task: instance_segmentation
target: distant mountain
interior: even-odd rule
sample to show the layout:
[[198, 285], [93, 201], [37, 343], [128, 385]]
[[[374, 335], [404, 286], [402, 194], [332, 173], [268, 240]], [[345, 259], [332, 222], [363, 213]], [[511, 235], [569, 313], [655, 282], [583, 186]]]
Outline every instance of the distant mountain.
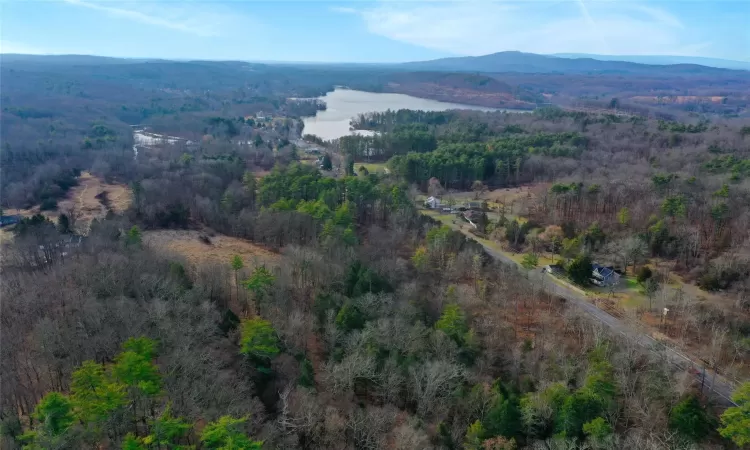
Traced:
[[704, 57], [657, 55], [604, 55], [588, 54], [566, 53], [550, 55], [555, 57], [575, 59], [584, 58], [594, 59], [602, 61], [622, 61], [642, 64], [659, 65], [688, 64], [695, 64], [718, 68], [744, 70], [750, 70], [750, 61], [743, 61]]
[[140, 63], [150, 61], [159, 61], [155, 59], [133, 58], [120, 58], [100, 56], [84, 55], [41, 55], [2, 53], [0, 56], [0, 62], [5, 63], [17, 63], [38, 64], [79, 65], [103, 65], [126, 64]]
[[595, 74], [616, 74], [661, 75], [713, 75], [726, 72], [729, 70], [694, 64], [682, 64], [666, 65], [644, 64], [622, 61], [604, 61], [592, 58], [567, 58], [512, 51], [473, 57], [455, 57], [426, 61], [404, 63], [399, 66], [403, 69], [417, 71], [481, 72], [488, 73], [516, 72], [527, 73]]

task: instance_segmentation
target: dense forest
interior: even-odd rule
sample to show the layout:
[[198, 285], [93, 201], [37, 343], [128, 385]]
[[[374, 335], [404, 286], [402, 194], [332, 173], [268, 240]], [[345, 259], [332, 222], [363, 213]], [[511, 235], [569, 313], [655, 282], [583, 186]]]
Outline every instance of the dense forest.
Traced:
[[[294, 100], [318, 96], [340, 85], [375, 92], [399, 92], [433, 99], [498, 107], [532, 109], [538, 105], [552, 103], [585, 110], [606, 110], [656, 116], [666, 119], [702, 114], [742, 117], [746, 114], [748, 79], [741, 71], [719, 71], [715, 74], [677, 78], [668, 74], [641, 76], [625, 80], [617, 76], [594, 76], [579, 74], [457, 74], [433, 72], [410, 72], [398, 67], [271, 65], [236, 62], [137, 60], [73, 56], [39, 57], [24, 55], [2, 55], [2, 81], [2, 191], [11, 191], [14, 207], [62, 197], [66, 185], [56, 181], [72, 171], [84, 169], [88, 162], [107, 152], [124, 152], [133, 145], [129, 126], [151, 127], [156, 131], [195, 140], [201, 136], [201, 122], [215, 116], [236, 117], [263, 112], [295, 117], [313, 114], [324, 106], [314, 102]], [[375, 143], [384, 158], [391, 156], [392, 143]], [[429, 136], [421, 136], [424, 140], [413, 150], [432, 149]]]
[[[495, 262], [460, 234], [419, 218], [399, 185], [379, 178], [323, 180], [315, 170], [293, 164], [243, 188], [247, 201], [239, 214], [220, 208], [216, 220], [236, 223], [226, 232], [240, 232], [254, 240], [283, 248], [278, 266], [253, 266], [247, 274], [245, 301], [236, 304], [225, 281], [231, 264], [193, 268], [144, 247], [140, 231], [153, 198], [144, 196], [136, 202], [130, 219], [114, 217], [94, 224], [84, 245], [75, 254], [25, 266], [23, 256], [56, 231], [39, 223], [16, 238], [13, 262], [3, 275], [3, 431], [4, 447], [53, 448], [110, 447], [136, 449], [195, 446], [202, 448], [566, 448], [584, 443], [597, 448], [644, 448], [689, 447], [692, 442], [717, 442], [712, 407], [706, 407], [686, 380], [658, 355], [609, 333], [585, 316], [537, 290], [513, 269]], [[730, 439], [743, 433], [729, 415], [718, 430]], [[212, 202], [225, 205], [220, 192]]]
[[[646, 120], [638, 116], [625, 117], [566, 112], [553, 109], [540, 109], [531, 114], [496, 113], [480, 119], [476, 114], [428, 113], [426, 118], [416, 115], [405, 123], [399, 123], [398, 112], [391, 113], [392, 119], [367, 118], [382, 133], [375, 137], [348, 137], [337, 143], [341, 150], [361, 158], [362, 149], [374, 157], [380, 155], [379, 142], [402, 142], [388, 149], [393, 156], [388, 163], [395, 172], [427, 192], [429, 180], [437, 180], [444, 189], [470, 189], [476, 180], [491, 188], [546, 183], [548, 187], [532, 207], [534, 219], [541, 223], [570, 224], [575, 230], [584, 230], [595, 221], [608, 232], [620, 235], [656, 227], [661, 238], [650, 245], [654, 254], [675, 259], [686, 269], [710, 265], [709, 260], [746, 241], [748, 134], [743, 122], [726, 122], [685, 124]], [[744, 280], [740, 253], [735, 253], [733, 264], [719, 264], [724, 272], [718, 285], [725, 288], [734, 281]], [[422, 135], [403, 133], [415, 129], [433, 137], [431, 148], [412, 150], [426, 140]]]
[[[5, 449], [473, 449], [656, 449], [739, 448], [750, 443], [750, 383], [738, 383], [731, 400], [721, 401], [692, 373], [671, 363], [664, 347], [647, 348], [544, 289], [525, 270], [499, 261], [481, 242], [496, 241], [531, 258], [548, 252], [585, 284], [593, 260], [611, 261], [626, 273], [638, 270], [649, 290], [666, 286], [660, 270], [645, 274], [646, 260], [657, 260], [703, 291], [720, 294], [726, 303], [655, 295], [657, 305], [679, 312], [680, 321], [661, 331], [684, 341], [718, 373], [745, 382], [750, 354], [750, 304], [747, 299], [749, 131], [743, 120], [703, 116], [685, 120], [543, 108], [528, 113], [390, 111], [353, 118], [352, 126], [377, 132], [374, 136], [352, 136], [321, 144], [327, 156], [346, 161], [346, 173], [318, 169], [292, 141], [300, 136], [299, 116], [324, 107], [316, 102], [288, 99], [315, 96], [341, 77], [355, 83], [382, 82], [383, 73], [226, 63], [137, 62], [90, 65], [83, 61], [42, 66], [33, 59], [3, 65], [2, 207], [52, 207], [80, 182], [82, 172], [126, 186], [133, 200], [123, 213], [97, 217], [81, 234], [75, 211], [61, 211], [55, 223], [40, 214], [22, 219], [2, 245], [0, 446]], [[522, 214], [498, 203], [482, 206], [472, 233], [422, 214], [422, 195], [479, 197], [490, 190], [527, 188]], [[149, 245], [148, 235], [161, 231], [198, 231], [200, 253], [214, 253], [221, 237], [232, 237], [275, 256], [266, 262], [236, 254], [224, 261], [202, 262]], [[136, 143], [131, 124], [179, 137], [149, 145]], [[354, 171], [355, 164], [387, 161], [388, 172]]]
[[[459, 202], [452, 197], [473, 189], [475, 198], [486, 198], [484, 213], [472, 219], [473, 233], [501, 244], [511, 253], [525, 252], [529, 268], [537, 265], [544, 254], [563, 263], [584, 261], [605, 263], [636, 282], [635, 288], [621, 289], [639, 295], [649, 302], [638, 314], [647, 320], [656, 308], [667, 308], [674, 316], [674, 329], [668, 332], [671, 338], [695, 349], [698, 354], [742, 379], [747, 376], [746, 366], [750, 356], [750, 312], [746, 282], [750, 269], [747, 251], [747, 181], [747, 122], [698, 120], [686, 123], [607, 114], [594, 114], [545, 108], [526, 114], [433, 113], [398, 111], [364, 115], [352, 121], [353, 126], [377, 130], [374, 137], [355, 136], [343, 138], [331, 145], [358, 160], [383, 158], [382, 154], [393, 155], [388, 162], [391, 172], [426, 194], [442, 197], [449, 207]], [[528, 188], [528, 195], [509, 204], [483, 197], [487, 191]], [[430, 148], [420, 147], [426, 136], [432, 137]], [[578, 280], [586, 286], [588, 278], [585, 268]], [[723, 342], [719, 347], [708, 345], [712, 338]]]

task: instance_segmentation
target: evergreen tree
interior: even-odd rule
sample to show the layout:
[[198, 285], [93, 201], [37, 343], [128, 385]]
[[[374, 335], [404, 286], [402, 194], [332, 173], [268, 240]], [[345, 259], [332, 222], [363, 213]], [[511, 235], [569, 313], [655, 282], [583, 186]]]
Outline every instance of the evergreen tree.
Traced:
[[521, 265], [525, 268], [525, 269], [530, 270], [538, 266], [538, 256], [532, 253], [528, 253], [524, 255]]
[[50, 392], [41, 399], [32, 413], [31, 417], [36, 423], [32, 430], [20, 436], [20, 440], [26, 443], [24, 450], [44, 450], [52, 448], [64, 448], [67, 441], [67, 434], [75, 421], [72, 403], [68, 397], [58, 392]]
[[244, 263], [242, 259], [239, 255], [234, 255], [231, 260], [230, 265], [234, 273], [235, 279], [236, 297], [238, 302], [240, 302], [239, 285], [240, 285], [238, 277], [239, 271], [244, 267]]
[[140, 246], [142, 239], [141, 230], [134, 224], [127, 233], [126, 242], [127, 245], [136, 246]]
[[71, 389], [71, 399], [75, 407], [77, 417], [84, 422], [92, 424], [99, 432], [99, 428], [108, 423], [116, 412], [123, 413], [127, 402], [126, 386], [114, 379], [106, 370], [104, 366], [93, 361], [86, 361], [72, 374]]
[[68, 216], [63, 213], [62, 212], [58, 218], [57, 228], [60, 233], [64, 234], [68, 234], [72, 232], [70, 225], [70, 221]]
[[449, 304], [444, 307], [442, 315], [435, 325], [435, 328], [443, 332], [460, 344], [463, 343], [466, 334], [469, 330], [466, 320], [465, 314], [457, 304]]
[[590, 279], [592, 275], [592, 265], [591, 258], [586, 254], [581, 254], [568, 264], [567, 272], [571, 280], [575, 283], [583, 286], [588, 285]]
[[200, 439], [206, 449], [217, 450], [261, 450], [263, 445], [263, 441], [253, 441], [241, 431], [246, 418], [235, 419], [230, 416], [223, 416], [216, 421], [208, 423], [201, 433]]
[[694, 395], [689, 395], [673, 407], [670, 412], [669, 419], [669, 424], [670, 428], [676, 431], [682, 436], [693, 441], [698, 442], [705, 438], [710, 432], [712, 420]]
[[750, 445], [750, 381], [739, 386], [732, 396], [732, 400], [737, 406], [728, 408], [721, 416], [722, 427], [718, 430], [722, 437], [731, 439], [737, 446]]
[[253, 360], [261, 364], [266, 365], [280, 352], [278, 338], [275, 330], [269, 321], [264, 320], [259, 317], [246, 320], [241, 323], [241, 353], [249, 357]]
[[485, 435], [485, 431], [481, 422], [477, 420], [468, 427], [465, 438], [464, 443], [464, 450], [483, 450], [483, 446], [482, 443]]
[[321, 167], [323, 170], [330, 171], [332, 170], [332, 161], [330, 155], [327, 153], [325, 153], [322, 158]]

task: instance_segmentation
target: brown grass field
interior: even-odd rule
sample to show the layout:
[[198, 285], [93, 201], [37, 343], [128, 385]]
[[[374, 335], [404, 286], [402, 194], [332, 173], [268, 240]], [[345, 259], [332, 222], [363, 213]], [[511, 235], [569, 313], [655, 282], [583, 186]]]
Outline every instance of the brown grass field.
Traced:
[[[107, 213], [107, 208], [96, 195], [106, 192], [110, 207], [114, 213], [121, 214], [129, 207], [132, 201], [131, 191], [127, 185], [121, 184], [110, 184], [86, 171], [78, 178], [79, 184], [71, 189], [65, 199], [59, 201], [57, 210], [41, 212], [38, 205], [28, 209], [9, 209], [4, 212], [8, 215], [20, 215], [24, 217], [30, 217], [36, 214], [40, 213], [55, 223], [59, 215], [64, 212], [74, 211], [78, 216], [76, 224], [77, 232], [87, 234], [92, 220], [105, 217]], [[3, 236], [0, 236], [0, 241], [5, 241], [7, 233], [3, 229]]]
[[156, 230], [143, 232], [143, 242], [150, 247], [175, 254], [183, 257], [192, 265], [215, 263], [229, 265], [234, 254], [241, 256], [246, 266], [253, 266], [265, 263], [274, 263], [281, 259], [279, 255], [246, 240], [218, 234], [209, 237], [211, 244], [205, 243], [198, 237], [206, 233], [196, 230]]
[[64, 211], [74, 209], [80, 216], [78, 220], [87, 227], [93, 219], [102, 218], [107, 214], [107, 207], [96, 196], [106, 192], [111, 210], [117, 214], [123, 213], [130, 205], [132, 201], [131, 193], [129, 189], [126, 185], [118, 184], [109, 184], [99, 178], [94, 176], [87, 172], [83, 172], [79, 178], [79, 185], [72, 189], [66, 199], [58, 203], [58, 211]]

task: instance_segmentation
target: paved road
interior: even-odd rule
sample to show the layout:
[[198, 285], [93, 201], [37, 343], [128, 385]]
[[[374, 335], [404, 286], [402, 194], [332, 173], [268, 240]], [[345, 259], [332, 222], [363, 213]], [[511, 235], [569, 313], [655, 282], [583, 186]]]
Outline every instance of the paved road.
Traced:
[[549, 275], [545, 275], [538, 270], [527, 271], [506, 255], [492, 248], [481, 242], [475, 240], [493, 257], [503, 262], [514, 266], [527, 273], [531, 281], [536, 282], [548, 293], [564, 298], [569, 302], [610, 328], [613, 331], [619, 333], [651, 351], [663, 353], [670, 363], [693, 374], [703, 386], [703, 391], [720, 403], [726, 406], [736, 406], [730, 397], [736, 387], [734, 383], [718, 374], [709, 371], [701, 372], [701, 366], [679, 351], [663, 344], [646, 334], [637, 330], [588, 301], [585, 295], [570, 287], [560, 285], [549, 279]]

